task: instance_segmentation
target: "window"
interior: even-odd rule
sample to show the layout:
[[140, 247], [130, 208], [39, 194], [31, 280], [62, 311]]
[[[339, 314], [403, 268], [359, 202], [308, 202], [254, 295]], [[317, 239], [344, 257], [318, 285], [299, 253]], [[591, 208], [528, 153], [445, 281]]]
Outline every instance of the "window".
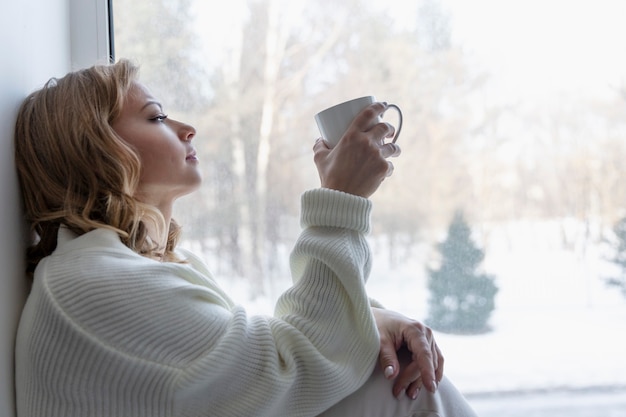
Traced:
[[[195, 140], [206, 178], [201, 191], [180, 201], [176, 217], [185, 227], [185, 246], [203, 254], [221, 284], [252, 312], [270, 313], [277, 295], [289, 285], [288, 252], [298, 232], [299, 193], [318, 184], [310, 150], [318, 134], [312, 115], [332, 104], [369, 93], [400, 106], [404, 114], [401, 157], [394, 160], [395, 172], [374, 197], [372, 244], [375, 260], [368, 288], [372, 297], [406, 315], [432, 323], [447, 361], [446, 373], [468, 397], [481, 416], [546, 416], [558, 410], [565, 415], [619, 415], [626, 407], [626, 338], [626, 282], [619, 261], [623, 243], [616, 227], [626, 214], [626, 57], [623, 50], [625, 4], [608, 0], [591, 2], [466, 0], [328, 1], [233, 0], [219, 5], [201, 0], [113, 0], [116, 56], [130, 58], [141, 64], [142, 79], [164, 103], [171, 116], [190, 122], [199, 132]], [[432, 284], [436, 280], [451, 279], [465, 277], [452, 286]], [[446, 275], [446, 263], [454, 263], [460, 272]], [[474, 320], [459, 326], [454, 320], [472, 315]], [[467, 282], [481, 283], [468, 291]], [[463, 249], [474, 255], [458, 257]]]

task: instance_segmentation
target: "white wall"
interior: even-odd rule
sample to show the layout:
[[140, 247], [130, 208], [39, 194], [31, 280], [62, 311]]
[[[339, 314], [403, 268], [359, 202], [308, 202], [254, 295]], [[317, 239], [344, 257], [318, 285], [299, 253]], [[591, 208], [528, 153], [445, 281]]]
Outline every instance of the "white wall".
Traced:
[[23, 276], [23, 230], [20, 218], [18, 189], [13, 160], [13, 128], [18, 105], [28, 93], [41, 86], [51, 77], [65, 75], [71, 68], [90, 65], [98, 60], [103, 61], [106, 56], [106, 0], [0, 0], [0, 89], [0, 409], [0, 417], [14, 416], [13, 351], [15, 329], [26, 294], [25, 282]]

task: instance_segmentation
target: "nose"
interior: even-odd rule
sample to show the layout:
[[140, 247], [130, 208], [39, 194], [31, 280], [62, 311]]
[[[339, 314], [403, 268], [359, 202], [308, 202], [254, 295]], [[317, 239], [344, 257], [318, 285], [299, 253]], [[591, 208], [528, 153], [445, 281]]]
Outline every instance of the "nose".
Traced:
[[196, 129], [192, 126], [188, 124], [178, 121], [172, 120], [176, 125], [176, 132], [180, 140], [186, 142], [190, 142], [194, 138], [196, 133]]

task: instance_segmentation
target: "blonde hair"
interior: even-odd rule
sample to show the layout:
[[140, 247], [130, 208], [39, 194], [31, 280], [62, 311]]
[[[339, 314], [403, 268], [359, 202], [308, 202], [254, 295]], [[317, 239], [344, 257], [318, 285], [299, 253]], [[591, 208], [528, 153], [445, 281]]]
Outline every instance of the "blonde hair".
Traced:
[[36, 238], [27, 253], [28, 269], [31, 273], [39, 261], [55, 249], [58, 230], [61, 225], [80, 235], [98, 228], [107, 228], [115, 231], [129, 248], [145, 256], [177, 260], [173, 253], [180, 229], [174, 220], [169, 226], [168, 242], [164, 253], [159, 253], [147, 234], [144, 221], [152, 221], [165, 227], [164, 220], [157, 210], [138, 201], [134, 196], [139, 182], [141, 167], [139, 156], [112, 128], [111, 124], [119, 115], [133, 82], [137, 80], [138, 68], [127, 60], [121, 60], [115, 64], [101, 65], [70, 73], [59, 79], [53, 78], [41, 89], [29, 95], [22, 104], [18, 114], [15, 132], [15, 157], [19, 181], [22, 193], [25, 217]]

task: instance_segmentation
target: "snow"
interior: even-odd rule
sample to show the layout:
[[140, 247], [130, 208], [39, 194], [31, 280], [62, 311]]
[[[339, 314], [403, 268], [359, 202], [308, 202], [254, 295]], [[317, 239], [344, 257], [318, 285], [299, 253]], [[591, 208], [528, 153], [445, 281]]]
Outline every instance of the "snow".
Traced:
[[[486, 239], [484, 269], [495, 276], [500, 289], [496, 299], [496, 309], [490, 322], [493, 331], [484, 334], [459, 336], [436, 332], [435, 337], [446, 359], [445, 373], [466, 396], [477, 398], [489, 394], [542, 392], [551, 390], [626, 389], [626, 300], [616, 288], [607, 286], [602, 279], [615, 272], [608, 261], [606, 248], [601, 245], [583, 245], [579, 225], [568, 226], [565, 222], [521, 223], [491, 226]], [[369, 294], [387, 307], [419, 320], [424, 320], [427, 312], [427, 293], [424, 267], [433, 251], [423, 247], [412, 248], [402, 264], [389, 265], [384, 241], [372, 239], [371, 244], [375, 260], [370, 280], [367, 285]], [[217, 278], [236, 300], [245, 304], [250, 313], [270, 314], [278, 294], [290, 284], [286, 277], [274, 282], [265, 297], [250, 297], [249, 287], [242, 280]], [[572, 237], [567, 244], [562, 243], [564, 232]], [[282, 257], [287, 265], [286, 249]]]
[[[619, 386], [626, 387], [626, 300], [615, 287], [607, 287], [602, 278], [615, 272], [606, 260], [606, 249], [600, 245], [585, 247], [573, 244], [571, 249], [564, 248], [559, 237], [562, 225], [553, 223], [527, 224], [522, 223], [495, 228], [491, 231], [484, 264], [485, 271], [495, 275], [500, 289], [496, 299], [496, 309], [490, 322], [493, 331], [482, 335], [464, 336], [436, 333], [436, 339], [446, 358], [446, 373], [464, 394], [508, 392]], [[377, 263], [368, 286], [369, 293], [388, 307], [418, 319], [425, 319], [427, 294], [422, 260], [391, 269], [381, 261]]]
[[548, 395], [539, 393], [513, 396], [507, 395], [502, 395], [477, 399], [472, 399], [472, 406], [479, 416], [484, 417], [626, 417], [626, 396], [621, 392], [608, 390], [604, 392], [553, 392]]

